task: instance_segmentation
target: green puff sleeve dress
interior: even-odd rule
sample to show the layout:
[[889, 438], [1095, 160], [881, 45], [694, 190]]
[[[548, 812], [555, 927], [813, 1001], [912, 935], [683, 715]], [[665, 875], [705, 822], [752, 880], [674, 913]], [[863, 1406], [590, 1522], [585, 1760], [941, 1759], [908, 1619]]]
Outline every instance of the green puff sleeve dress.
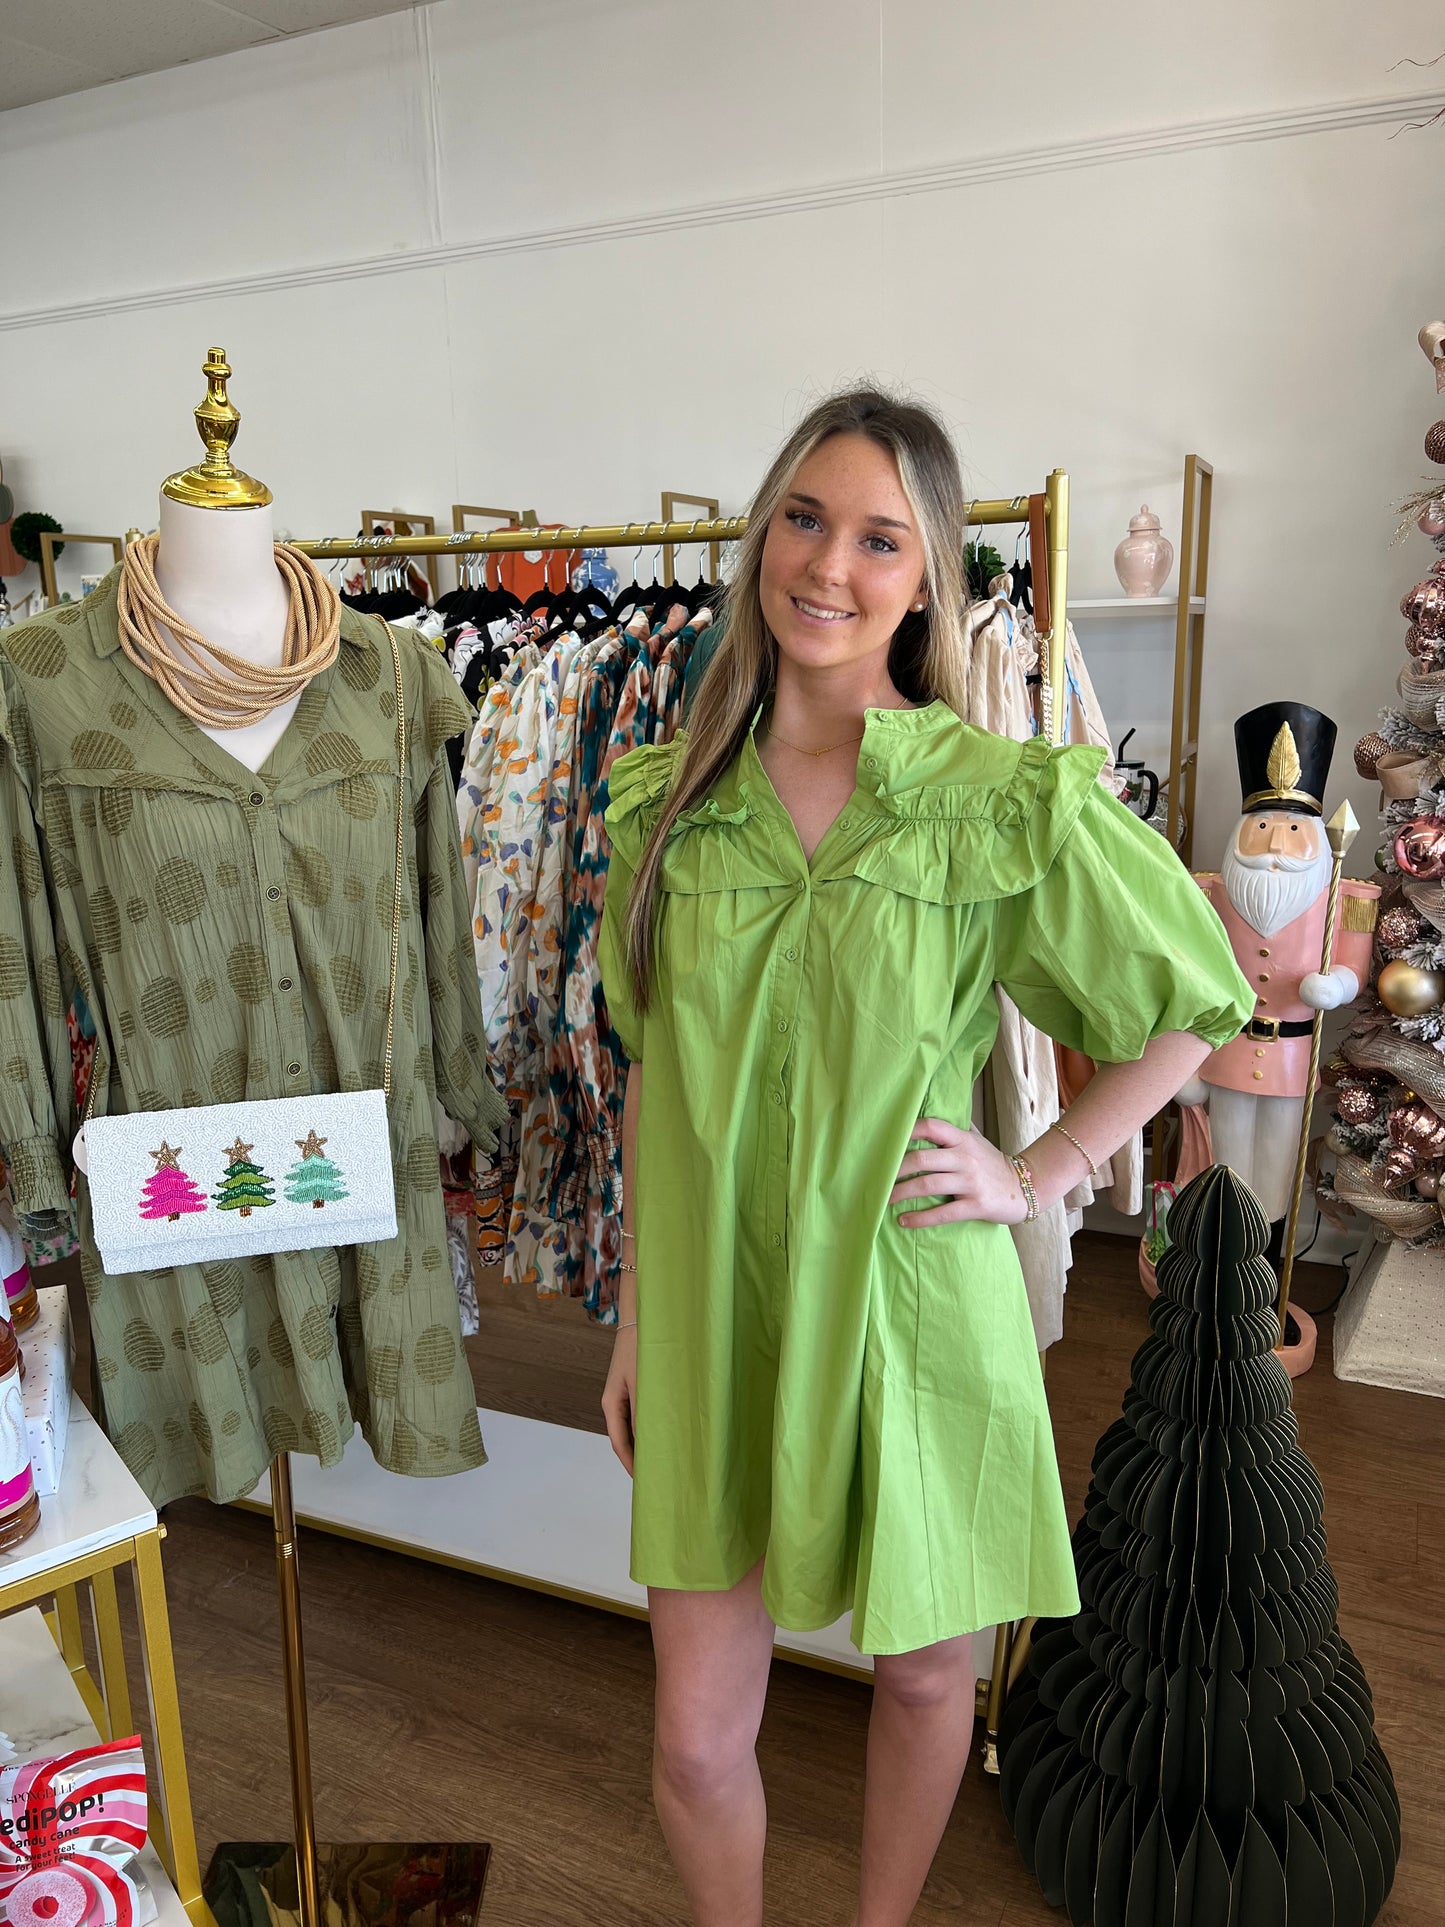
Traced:
[[634, 1204], [639, 1282], [638, 1408], [632, 1536], [633, 1578], [664, 1589], [727, 1590], [764, 1559], [763, 1602], [780, 1626], [816, 1630], [852, 1608], [852, 1640], [866, 1654], [902, 1653], [1006, 1619], [1074, 1613], [1079, 1605], [1052, 1435], [1023, 1281], [1008, 1227], [979, 1221], [905, 1231], [887, 1199], [921, 1116], [971, 1123], [974, 1085], [998, 1029], [997, 982], [1045, 1032], [1101, 1061], [1135, 1060], [1155, 1035], [1188, 1029], [1216, 1047], [1238, 1031], [1254, 1006], [1220, 923], [1168, 845], [1100, 787], [1101, 751], [996, 738], [935, 703], [919, 710], [867, 711], [855, 793], [809, 862], [749, 738], [707, 799], [678, 820], [664, 856], [657, 923], [657, 982], [649, 1013], [636, 1011], [619, 935], [635, 868], [676, 769], [683, 742], [633, 751], [612, 770], [606, 820], [613, 846], [599, 950], [610, 1015], [629, 1058], [644, 1065]]

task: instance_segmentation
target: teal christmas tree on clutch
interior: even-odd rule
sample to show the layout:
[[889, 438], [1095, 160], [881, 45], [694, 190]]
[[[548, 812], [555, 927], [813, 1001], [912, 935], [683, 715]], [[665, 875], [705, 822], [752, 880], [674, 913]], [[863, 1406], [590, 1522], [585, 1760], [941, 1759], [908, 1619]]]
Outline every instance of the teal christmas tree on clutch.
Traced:
[[219, 1210], [236, 1210], [244, 1219], [253, 1209], [274, 1205], [273, 1184], [262, 1168], [251, 1161], [252, 1144], [244, 1143], [239, 1137], [225, 1153], [229, 1162], [219, 1190], [211, 1195]]
[[143, 1188], [140, 1205], [140, 1218], [148, 1221], [161, 1220], [176, 1221], [184, 1213], [203, 1212], [207, 1207], [205, 1195], [178, 1163], [181, 1147], [173, 1147], [163, 1138], [160, 1147], [148, 1153], [156, 1162], [156, 1169]]
[[324, 1155], [324, 1147], [328, 1140], [318, 1135], [313, 1128], [305, 1139], [295, 1141], [302, 1156], [286, 1175], [284, 1181], [286, 1201], [297, 1204], [309, 1204], [320, 1210], [327, 1203], [345, 1199], [349, 1194], [342, 1181], [341, 1173], [335, 1163]]

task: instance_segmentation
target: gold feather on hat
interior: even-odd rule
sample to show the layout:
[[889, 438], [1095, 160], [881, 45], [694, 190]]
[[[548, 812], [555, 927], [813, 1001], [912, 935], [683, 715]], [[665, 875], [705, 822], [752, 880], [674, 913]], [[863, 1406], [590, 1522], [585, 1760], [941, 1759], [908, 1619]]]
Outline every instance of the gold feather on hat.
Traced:
[[1286, 722], [1281, 724], [1272, 744], [1267, 763], [1267, 777], [1270, 785], [1277, 792], [1296, 791], [1302, 772], [1302, 768], [1291, 728]]

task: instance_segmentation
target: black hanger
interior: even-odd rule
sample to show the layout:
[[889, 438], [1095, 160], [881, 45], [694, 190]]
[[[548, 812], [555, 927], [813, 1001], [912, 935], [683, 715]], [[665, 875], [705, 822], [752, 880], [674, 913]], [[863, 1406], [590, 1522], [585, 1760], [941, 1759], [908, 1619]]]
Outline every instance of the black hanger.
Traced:
[[[585, 614], [589, 611], [594, 612], [602, 626], [610, 626], [615, 619], [615, 607], [602, 592], [590, 585], [575, 594], [577, 605], [576, 614]], [[589, 623], [589, 628], [595, 625]]]
[[700, 579], [691, 591], [688, 603], [689, 616], [695, 615], [700, 608], [707, 606], [715, 613], [722, 591], [721, 586]]

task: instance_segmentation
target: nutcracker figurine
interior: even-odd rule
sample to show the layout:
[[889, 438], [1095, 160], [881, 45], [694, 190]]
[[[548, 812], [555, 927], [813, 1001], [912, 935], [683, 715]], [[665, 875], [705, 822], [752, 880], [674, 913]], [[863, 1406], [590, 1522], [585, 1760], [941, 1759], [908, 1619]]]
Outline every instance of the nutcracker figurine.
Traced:
[[1268, 1256], [1279, 1273], [1310, 1064], [1313, 1013], [1350, 1004], [1368, 979], [1380, 888], [1375, 884], [1342, 878], [1331, 968], [1319, 971], [1333, 858], [1322, 820], [1323, 798], [1336, 737], [1336, 725], [1318, 709], [1284, 700], [1260, 705], [1237, 720], [1234, 731], [1244, 807], [1220, 871], [1196, 876], [1223, 921], [1240, 967], [1256, 987], [1256, 1013], [1239, 1035], [1212, 1053], [1177, 1101], [1208, 1104], [1214, 1162], [1228, 1165], [1258, 1197], [1274, 1227]]

